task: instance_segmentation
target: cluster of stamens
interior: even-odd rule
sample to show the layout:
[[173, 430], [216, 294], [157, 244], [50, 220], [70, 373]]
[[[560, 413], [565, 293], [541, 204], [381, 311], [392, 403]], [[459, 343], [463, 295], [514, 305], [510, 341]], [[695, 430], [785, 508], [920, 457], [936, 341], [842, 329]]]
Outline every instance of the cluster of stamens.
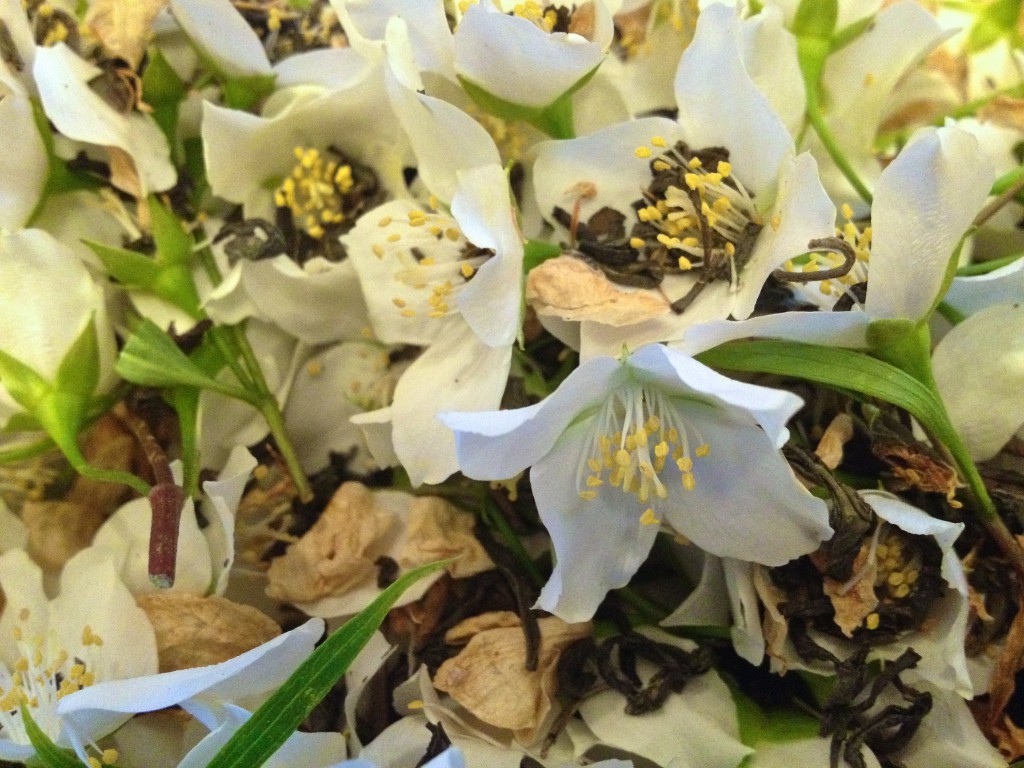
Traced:
[[[653, 136], [649, 146], [640, 146], [634, 151], [638, 158], [651, 158], [652, 183], [644, 192], [644, 198], [634, 205], [640, 222], [631, 233], [629, 244], [647, 259], [655, 259], [658, 252], [668, 255], [664, 266], [684, 272], [703, 268], [706, 280], [728, 276], [734, 288], [739, 284], [738, 272], [742, 265], [737, 263], [737, 249], [747, 235], [749, 225], [762, 223], [750, 193], [732, 175], [732, 168], [725, 150], [691, 151], [682, 141], [670, 148], [663, 137]], [[664, 150], [656, 156], [651, 147]]]
[[[21, 714], [27, 708], [36, 724], [52, 739], [56, 739], [62, 729], [56, 711], [57, 701], [93, 684], [95, 679], [86, 661], [78, 658], [71, 659], [68, 652], [59, 646], [54, 636], [27, 638], [21, 626], [15, 626], [13, 630], [14, 638], [21, 655], [14, 664], [8, 688], [0, 688], [0, 724], [9, 738], [18, 743], [30, 743]], [[83, 630], [81, 641], [87, 651], [102, 646], [103, 640], [87, 625]], [[99, 758], [90, 757], [90, 765], [94, 768], [115, 763], [117, 756], [116, 750], [104, 750]], [[29, 619], [28, 609], [22, 609], [20, 618], [23, 623]]]
[[[664, 481], [666, 474], [677, 475], [682, 488], [691, 492], [696, 486], [693, 457], [707, 457], [710, 448], [700, 435], [683, 423], [665, 395], [657, 388], [637, 383], [628, 383], [616, 389], [606, 401], [595, 419], [589, 452], [583, 455], [577, 475], [580, 499], [589, 500], [597, 498], [600, 489], [606, 485], [634, 495], [643, 503], [668, 497], [668, 489]], [[652, 509], [646, 509], [641, 520], [646, 523], [658, 523]]]
[[402, 316], [411, 318], [425, 315], [431, 318], [445, 317], [453, 311], [454, 298], [459, 289], [475, 275], [478, 267], [492, 255], [490, 251], [476, 248], [467, 242], [461, 230], [451, 217], [437, 211], [437, 203], [432, 198], [429, 210], [413, 209], [400, 219], [386, 215], [378, 220], [378, 227], [389, 234], [371, 246], [377, 259], [393, 258], [403, 267], [393, 276], [405, 286], [422, 293], [423, 302], [415, 307], [408, 297], [394, 296], [392, 302]]
[[275, 205], [279, 208], [286, 208], [311, 237], [318, 239], [324, 238], [326, 229], [345, 221], [345, 195], [352, 190], [354, 183], [351, 165], [329, 156], [325, 157], [320, 151], [314, 148], [296, 147], [293, 152], [297, 161], [291, 174], [283, 181], [274, 194]]
[[[883, 600], [898, 601], [906, 599], [911, 593], [920, 576], [922, 564], [921, 555], [911, 547], [906, 547], [902, 535], [891, 529], [882, 533], [875, 551], [876, 574], [875, 581], [876, 594]], [[876, 611], [866, 616], [865, 627], [872, 630], [879, 628], [880, 616]]]

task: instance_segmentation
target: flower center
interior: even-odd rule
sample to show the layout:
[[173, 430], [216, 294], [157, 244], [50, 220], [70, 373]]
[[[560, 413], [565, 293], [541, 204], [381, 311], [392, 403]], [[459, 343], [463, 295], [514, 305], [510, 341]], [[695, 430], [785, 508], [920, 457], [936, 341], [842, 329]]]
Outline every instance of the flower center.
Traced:
[[[659, 389], [631, 381], [616, 389], [603, 405], [594, 422], [589, 453], [585, 453], [577, 470], [578, 494], [584, 500], [596, 499], [600, 489], [606, 485], [634, 495], [645, 505], [653, 497], [663, 500], [669, 494], [665, 481], [672, 481], [677, 474], [682, 487], [689, 492], [696, 487], [693, 457], [706, 457], [710, 448], [697, 430], [687, 426], [679, 416], [678, 410]], [[653, 510], [646, 510], [643, 516], [653, 522]]]
[[442, 318], [453, 312], [454, 296], [475, 275], [477, 268], [494, 254], [488, 249], [478, 248], [467, 241], [456, 221], [448, 215], [438, 212], [432, 201], [431, 210], [412, 209], [403, 217], [384, 216], [378, 222], [379, 229], [388, 234], [372, 245], [372, 252], [380, 259], [395, 260], [400, 268], [392, 275], [401, 285], [400, 293], [392, 298], [392, 302], [403, 317], [419, 317]]
[[[58, 700], [95, 683], [88, 659], [71, 658], [52, 632], [46, 637], [37, 635], [29, 640], [20, 626], [14, 626], [14, 637], [21, 655], [10, 672], [0, 665], [0, 675], [6, 672], [4, 684], [0, 689], [0, 724], [5, 732], [15, 743], [31, 744], [21, 713], [27, 708], [33, 720], [51, 739], [57, 739], [61, 731], [61, 723], [56, 711]], [[87, 625], [83, 631], [82, 642], [88, 651], [104, 643]], [[29, 615], [27, 609], [23, 609], [21, 619], [26, 622]]]
[[322, 240], [327, 237], [335, 238], [349, 229], [360, 214], [379, 200], [379, 187], [376, 177], [370, 169], [356, 164], [339, 151], [332, 148], [323, 153], [315, 148], [295, 147], [294, 152], [296, 163], [291, 173], [274, 191], [274, 200], [279, 212], [285, 213], [294, 225], [316, 240]]

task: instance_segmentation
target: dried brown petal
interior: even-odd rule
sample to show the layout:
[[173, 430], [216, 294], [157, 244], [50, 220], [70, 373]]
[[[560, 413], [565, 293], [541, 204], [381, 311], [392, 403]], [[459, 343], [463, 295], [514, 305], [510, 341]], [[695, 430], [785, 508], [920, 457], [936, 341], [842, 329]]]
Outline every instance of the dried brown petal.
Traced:
[[489, 629], [474, 635], [460, 654], [441, 665], [433, 681], [436, 688], [447, 693], [474, 716], [491, 725], [512, 730], [521, 744], [534, 742], [552, 711], [557, 684], [557, 662], [562, 650], [591, 633], [591, 623], [568, 624], [556, 617], [539, 619], [541, 638], [537, 671], [525, 671], [526, 647], [523, 630], [519, 626]]
[[834, 470], [842, 463], [845, 444], [854, 437], [854, 429], [853, 422], [850, 416], [844, 413], [836, 415], [825, 430], [815, 450], [815, 454], [830, 470]]
[[169, 0], [92, 0], [85, 18], [85, 23], [101, 42], [105, 51], [112, 57], [120, 57], [129, 63], [133, 68], [139, 66], [151, 35], [151, 30], [154, 19], [167, 4]]
[[755, 590], [765, 609], [762, 625], [766, 646], [766, 654], [778, 660], [784, 672], [787, 666], [786, 661], [785, 644], [789, 630], [788, 621], [779, 608], [788, 598], [786, 592], [773, 582], [767, 568], [759, 564], [754, 564], [752, 570], [752, 579]]
[[284, 555], [273, 560], [269, 566], [267, 594], [274, 599], [289, 602], [308, 602], [333, 594], [341, 593], [375, 574], [374, 560], [381, 554], [378, 545], [392, 527], [396, 515], [379, 504], [374, 493], [360, 483], [346, 483], [341, 486], [315, 524], [299, 541], [289, 547]]
[[481, 632], [499, 628], [520, 627], [522, 623], [517, 613], [510, 611], [492, 611], [487, 613], [468, 618], [450, 629], [445, 635], [445, 642], [454, 645], [465, 644], [475, 635]]
[[156, 633], [160, 673], [214, 664], [233, 658], [272, 639], [280, 634], [280, 627], [271, 619], [253, 607], [233, 602], [218, 596], [204, 597], [185, 593], [163, 591], [135, 597], [136, 602], [146, 613]]
[[434, 561], [451, 558], [457, 558], [447, 569], [454, 578], [465, 578], [494, 568], [493, 562], [473, 533], [475, 522], [474, 515], [459, 510], [439, 497], [418, 497], [411, 503], [407, 524], [407, 540], [395, 559], [405, 568], [411, 568]]
[[[82, 450], [90, 464], [104, 469], [131, 472], [137, 467], [138, 445], [134, 438], [115, 417], [108, 415], [96, 421], [86, 432], [82, 444]], [[131, 489], [121, 484], [97, 481], [78, 475], [63, 500], [81, 504], [107, 516], [113, 513], [131, 495]]]
[[630, 325], [662, 315], [669, 311], [669, 303], [660, 293], [650, 290], [640, 290], [615, 284], [600, 270], [575, 257], [563, 255], [546, 261], [529, 272], [527, 281], [526, 300], [540, 316], [553, 316], [572, 321], [590, 320], [613, 326]]

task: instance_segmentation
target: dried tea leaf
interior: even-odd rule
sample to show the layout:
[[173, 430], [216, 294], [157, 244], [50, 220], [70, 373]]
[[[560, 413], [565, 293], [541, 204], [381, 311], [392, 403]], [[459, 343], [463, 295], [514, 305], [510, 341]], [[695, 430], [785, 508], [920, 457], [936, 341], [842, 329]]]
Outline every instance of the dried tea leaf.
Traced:
[[563, 255], [546, 261], [529, 272], [527, 280], [526, 299], [538, 315], [559, 317], [566, 320], [591, 320], [614, 326], [630, 325], [662, 315], [669, 311], [669, 303], [659, 292], [639, 290], [615, 284], [599, 269], [578, 258]]
[[999, 126], [1020, 131], [1024, 130], [1024, 99], [1003, 95], [999, 95], [994, 98], [978, 112], [978, 118], [984, 121], [991, 122]]
[[412, 502], [407, 523], [407, 540], [395, 559], [406, 569], [443, 559], [457, 558], [447, 569], [453, 578], [465, 578], [494, 568], [494, 564], [474, 534], [475, 519], [472, 514], [459, 510], [443, 499], [436, 497], [419, 497]]
[[137, 199], [144, 198], [142, 186], [137, 167], [134, 160], [130, 154], [118, 147], [108, 146], [107, 150], [112, 184], [118, 189]]
[[178, 592], [161, 591], [136, 597], [136, 602], [145, 611], [153, 626], [156, 634], [160, 672], [165, 672], [215, 664], [235, 657], [272, 639], [280, 634], [280, 627], [271, 619], [255, 608], [215, 596], [206, 597]]
[[[1016, 688], [1016, 676], [1018, 671], [1024, 668], [1024, 611], [1018, 610], [1007, 634], [1003, 648], [997, 659], [993, 669], [989, 687], [989, 706], [987, 716], [982, 725], [986, 732], [993, 733], [1004, 716], [1004, 711]], [[1015, 596], [1019, 605], [1020, 594]]]
[[28, 533], [27, 552], [44, 569], [56, 570], [62, 568], [65, 562], [90, 544], [95, 533], [106, 519], [105, 513], [79, 503], [60, 500], [47, 501], [27, 501], [22, 508], [22, 518]]
[[783, 674], [787, 666], [785, 648], [789, 627], [788, 621], [778, 607], [787, 600], [787, 593], [773, 582], [767, 568], [759, 564], [755, 564], [752, 570], [752, 577], [754, 588], [765, 610], [762, 622], [762, 629], [765, 640], [765, 650], [768, 655], [779, 661]]
[[963, 487], [955, 468], [946, 462], [929, 446], [914, 438], [911, 432], [894, 418], [884, 412], [869, 422], [872, 453], [889, 465], [897, 481], [894, 491], [914, 488], [927, 492], [942, 493], [952, 501], [958, 488]]
[[854, 428], [852, 418], [847, 414], [841, 413], [836, 415], [825, 430], [815, 450], [817, 456], [828, 469], [834, 470], [843, 462], [844, 446], [854, 435]]
[[92, 0], [84, 21], [87, 26], [99, 40], [108, 55], [122, 58], [134, 68], [141, 62], [151, 35], [153, 21], [163, 8], [167, 6], [169, 0]]
[[557, 686], [557, 663], [562, 651], [578, 640], [589, 635], [592, 628], [590, 623], [568, 624], [554, 616], [538, 620], [541, 636], [538, 668], [530, 673], [525, 668], [527, 648], [522, 629], [518, 626], [489, 629], [474, 635], [460, 653], [442, 664], [434, 678], [434, 686], [450, 695], [477, 718], [492, 725], [513, 730], [521, 743], [530, 743], [535, 740], [552, 710]]
[[342, 485], [312, 528], [282, 556], [274, 559], [269, 566], [267, 594], [274, 599], [287, 602], [308, 602], [333, 594], [343, 592], [375, 574], [374, 563], [380, 553], [375, 549], [394, 524], [395, 514], [378, 503], [374, 493], [361, 484], [350, 482]]

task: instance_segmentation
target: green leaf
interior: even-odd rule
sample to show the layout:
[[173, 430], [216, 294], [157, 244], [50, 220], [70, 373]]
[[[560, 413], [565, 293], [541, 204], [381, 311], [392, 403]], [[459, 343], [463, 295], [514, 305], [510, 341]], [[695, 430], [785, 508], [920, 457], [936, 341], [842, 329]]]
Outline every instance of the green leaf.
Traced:
[[199, 482], [199, 473], [201, 465], [197, 431], [200, 389], [188, 387], [176, 387], [165, 391], [165, 397], [178, 415], [183, 471], [182, 487], [186, 495], [193, 497], [198, 496]]
[[529, 240], [525, 243], [524, 250], [524, 261], [523, 263], [524, 273], [527, 273], [540, 264], [549, 259], [559, 256], [562, 252], [562, 248], [556, 244], [546, 242], [537, 240]]
[[62, 749], [56, 745], [38, 725], [31, 716], [28, 706], [22, 706], [19, 710], [22, 718], [26, 733], [36, 752], [35, 758], [46, 768], [82, 768], [82, 763], [71, 751]]
[[206, 768], [258, 768], [278, 750], [342, 676], [371, 637], [401, 594], [418, 580], [446, 566], [449, 560], [422, 566], [406, 573], [385, 590], [365, 609], [345, 623], [340, 629], [326, 639], [292, 675], [253, 715], [232, 737], [211, 761]]
[[153, 236], [157, 252], [156, 261], [162, 265], [189, 264], [192, 258], [192, 239], [175, 214], [160, 202], [156, 195], [150, 195], [147, 201], [151, 217]]
[[276, 74], [268, 74], [229, 78], [223, 81], [224, 104], [233, 109], [248, 110], [256, 105], [264, 98], [273, 92], [276, 79]]
[[82, 241], [99, 258], [108, 274], [127, 288], [151, 290], [160, 272], [159, 267], [152, 258], [138, 252], [111, 246], [90, 240]]
[[893, 404], [906, 410], [927, 427], [936, 427], [936, 434], [944, 434], [949, 428], [943, 405], [926, 385], [898, 368], [861, 352], [787, 341], [757, 340], [753, 341], [730, 342], [698, 355], [700, 361], [715, 368], [739, 371], [770, 373], [804, 379], [842, 390], [855, 391]]
[[51, 385], [40, 375], [31, 368], [7, 353], [0, 350], [0, 382], [16, 402], [28, 411], [33, 411], [41, 399], [50, 391]]
[[553, 138], [560, 139], [575, 138], [574, 127], [572, 97], [577, 91], [587, 84], [596, 73], [599, 65], [582, 77], [571, 87], [545, 107], [529, 107], [502, 99], [489, 92], [481, 86], [463, 77], [457, 77], [464, 89], [474, 102], [488, 113], [505, 120], [527, 122]]
[[212, 390], [256, 405], [255, 396], [239, 387], [221, 382], [207, 375], [180, 350], [170, 336], [149, 320], [143, 320], [126, 342], [115, 368], [118, 374], [128, 381], [146, 386], [165, 387], [185, 386]]
[[172, 150], [177, 146], [177, 127], [180, 105], [188, 93], [184, 82], [170, 65], [159, 49], [155, 48], [150, 51], [147, 65], [142, 77], [142, 92], [144, 102], [153, 108], [152, 114], [155, 121], [165, 135]]
[[57, 371], [53, 384], [55, 390], [79, 396], [87, 402], [91, 399], [99, 382], [100, 374], [100, 360], [95, 317], [92, 316], [82, 332], [65, 354]]

